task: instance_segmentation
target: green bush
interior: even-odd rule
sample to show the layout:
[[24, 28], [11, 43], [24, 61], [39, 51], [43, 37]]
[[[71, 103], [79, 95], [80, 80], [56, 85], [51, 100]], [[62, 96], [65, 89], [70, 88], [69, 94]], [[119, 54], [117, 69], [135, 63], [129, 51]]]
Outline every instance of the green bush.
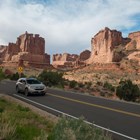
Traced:
[[69, 87], [71, 88], [75, 88], [77, 84], [78, 83], [74, 80], [72, 80], [71, 82], [70, 80]]
[[121, 80], [119, 83], [119, 85], [116, 90], [116, 95], [121, 99], [123, 99], [127, 101], [136, 101], [137, 98], [140, 97], [140, 92], [139, 87], [135, 84], [133, 84], [131, 80]]
[[103, 86], [105, 88], [109, 90], [114, 92], [115, 90], [114, 86], [111, 85], [113, 84], [111, 84], [106, 81]]
[[18, 80], [21, 76], [22, 78], [27, 76], [23, 73], [20, 74], [18, 72], [14, 73], [14, 74], [10, 76], [10, 80]]
[[56, 125], [50, 134], [49, 133], [48, 140], [111, 140], [111, 137], [107, 134], [104, 133], [102, 129], [96, 128], [92, 125], [90, 125], [84, 122], [84, 120], [82, 118], [77, 120], [75, 119], [70, 118], [62, 117]]
[[0, 70], [0, 80], [1, 80], [5, 79], [5, 75], [1, 67]]
[[38, 77], [38, 79], [45, 83], [47, 86], [54, 86], [59, 85], [63, 85], [63, 81], [64, 81], [63, 77], [63, 73], [56, 72], [50, 71], [46, 71], [44, 70]]
[[79, 84], [78, 82], [78, 86], [81, 88], [83, 88], [85, 85], [84, 84], [80, 82]]

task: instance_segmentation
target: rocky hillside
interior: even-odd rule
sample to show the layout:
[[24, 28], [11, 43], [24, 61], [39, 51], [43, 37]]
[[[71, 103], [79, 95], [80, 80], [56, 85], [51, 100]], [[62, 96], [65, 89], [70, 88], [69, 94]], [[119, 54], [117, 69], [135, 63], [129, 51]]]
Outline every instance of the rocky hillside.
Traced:
[[119, 83], [120, 79], [131, 79], [132, 81], [140, 86], [140, 31], [138, 32], [130, 33], [127, 38], [123, 38], [121, 32], [114, 30], [110, 30], [109, 28], [105, 28], [105, 29], [98, 32], [91, 40], [91, 53], [90, 57], [87, 61], [86, 59], [86, 65], [83, 67], [78, 68], [80, 69], [75, 69], [72, 71], [67, 72], [64, 77], [67, 79], [71, 80], [75, 80], [79, 82], [85, 83], [86, 82], [91, 82], [93, 86], [94, 87], [101, 83], [102, 85], [106, 82], [108, 82], [115, 86]]

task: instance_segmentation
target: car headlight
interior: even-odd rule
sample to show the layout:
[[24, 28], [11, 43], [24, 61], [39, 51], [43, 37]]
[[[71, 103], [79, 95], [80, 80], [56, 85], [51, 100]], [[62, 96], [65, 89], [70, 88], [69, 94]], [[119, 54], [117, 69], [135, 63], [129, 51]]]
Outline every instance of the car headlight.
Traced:
[[31, 90], [34, 90], [34, 87], [31, 86], [27, 87]]

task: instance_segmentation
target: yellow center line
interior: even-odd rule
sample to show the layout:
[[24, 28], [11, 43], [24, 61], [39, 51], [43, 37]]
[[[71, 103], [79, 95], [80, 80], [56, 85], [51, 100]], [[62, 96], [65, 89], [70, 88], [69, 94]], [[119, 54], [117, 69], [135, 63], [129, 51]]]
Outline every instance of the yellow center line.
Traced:
[[60, 98], [66, 100], [79, 103], [82, 104], [83, 104], [96, 107], [99, 108], [100, 108], [112, 111], [121, 113], [127, 115], [128, 115], [140, 118], [140, 114], [133, 113], [121, 110], [108, 107], [107, 107], [100, 105], [90, 103], [78, 100], [66, 97], [61, 96], [48, 93], [47, 92], [48, 95]]

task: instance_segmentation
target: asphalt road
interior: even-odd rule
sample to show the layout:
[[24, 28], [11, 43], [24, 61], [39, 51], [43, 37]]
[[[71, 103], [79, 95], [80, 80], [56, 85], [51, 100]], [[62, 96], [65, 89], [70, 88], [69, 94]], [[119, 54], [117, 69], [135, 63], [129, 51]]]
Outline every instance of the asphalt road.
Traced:
[[78, 118], [82, 116], [86, 119], [86, 121], [90, 123], [94, 123], [98, 127], [100, 127], [109, 131], [112, 132], [113, 138], [116, 140], [140, 140], [140, 105], [136, 104], [123, 102], [119, 101], [107, 100], [108, 99], [94, 97], [81, 94], [77, 94], [70, 92], [52, 89], [48, 89], [47, 94], [46, 96], [29, 96], [27, 97], [22, 94], [15, 94], [15, 82], [7, 81], [4, 81], [0, 82], [0, 93], [8, 94], [29, 103], [34, 105], [56, 115], [66, 114], [67, 115]]

